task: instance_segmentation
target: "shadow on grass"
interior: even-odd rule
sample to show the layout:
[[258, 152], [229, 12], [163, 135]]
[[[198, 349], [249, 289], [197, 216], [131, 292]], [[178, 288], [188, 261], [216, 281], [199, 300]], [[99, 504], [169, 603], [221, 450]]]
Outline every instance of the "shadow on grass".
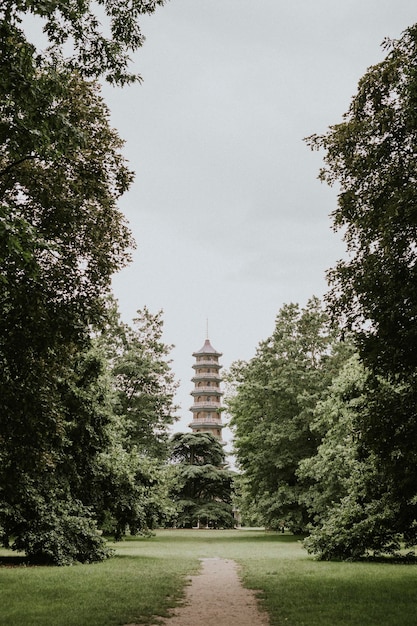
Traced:
[[248, 531], [243, 534], [239, 534], [239, 530], [236, 535], [227, 535], [229, 536], [216, 535], [216, 531], [209, 531], [213, 533], [213, 539], [220, 542], [243, 542], [247, 543], [258, 542], [288, 543], [292, 543], [300, 541], [304, 539], [304, 537], [294, 535], [270, 532], [264, 532], [257, 535], [255, 530], [252, 535]]
[[357, 560], [357, 562], [362, 563], [393, 564], [394, 565], [408, 565], [412, 564], [417, 565], [417, 557], [413, 552], [408, 554], [400, 554], [373, 556], [362, 557]]
[[217, 542], [232, 543], [245, 542], [243, 543], [262, 542], [285, 543], [292, 543], [301, 541], [306, 537], [295, 535], [271, 531], [257, 530], [233, 530], [191, 529], [164, 529], [152, 537], [134, 536], [125, 536], [121, 543], [130, 541], [139, 542], [182, 542], [186, 541], [195, 542], [208, 542], [213, 541]]
[[36, 563], [31, 562], [29, 558], [25, 556], [6, 556], [0, 555], [0, 567], [10, 567], [8, 568], [17, 567], [23, 567], [34, 566]]

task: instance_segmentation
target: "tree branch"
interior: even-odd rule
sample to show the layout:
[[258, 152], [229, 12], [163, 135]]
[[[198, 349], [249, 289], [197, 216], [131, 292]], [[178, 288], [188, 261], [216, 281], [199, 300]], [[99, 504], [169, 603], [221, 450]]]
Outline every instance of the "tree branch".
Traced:
[[16, 161], [15, 161], [2, 170], [0, 170], [0, 176], [3, 176], [9, 173], [13, 168], [30, 159], [34, 159], [37, 158], [37, 155], [28, 155]]

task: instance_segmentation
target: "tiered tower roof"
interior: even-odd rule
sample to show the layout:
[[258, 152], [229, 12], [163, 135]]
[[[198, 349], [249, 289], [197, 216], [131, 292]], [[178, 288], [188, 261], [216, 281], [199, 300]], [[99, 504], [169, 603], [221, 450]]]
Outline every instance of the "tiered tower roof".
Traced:
[[200, 355], [216, 355], [217, 357], [221, 357], [223, 353], [218, 352], [211, 344], [209, 339], [206, 339], [204, 344], [202, 348], [198, 351], [193, 353], [193, 357], [197, 357]]

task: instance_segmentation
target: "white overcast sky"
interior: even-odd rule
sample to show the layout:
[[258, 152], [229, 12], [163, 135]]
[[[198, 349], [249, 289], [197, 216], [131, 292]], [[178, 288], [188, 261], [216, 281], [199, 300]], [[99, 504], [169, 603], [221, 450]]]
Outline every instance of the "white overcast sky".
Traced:
[[236, 359], [251, 359], [259, 342], [272, 334], [276, 314], [284, 303], [297, 302], [303, 306], [313, 294], [321, 297], [326, 291], [325, 273], [345, 251], [339, 235], [332, 232], [329, 214], [335, 208], [336, 192], [317, 181], [322, 156], [311, 152], [302, 139], [307, 135], [325, 132], [328, 126], [339, 122], [356, 90], [357, 83], [368, 67], [385, 57], [380, 45], [385, 37], [398, 38], [403, 30], [417, 21], [416, 0], [172, 0], [141, 21], [146, 43], [133, 59], [133, 67], [144, 79], [143, 84], [124, 88], [104, 88], [104, 95], [112, 114], [112, 123], [126, 141], [124, 152], [136, 174], [135, 183], [119, 204], [127, 216], [138, 246], [131, 265], [114, 278], [114, 289], [124, 320], [129, 322], [144, 304], [153, 312], [164, 309], [165, 342], [174, 344], [173, 369], [181, 384], [178, 401], [181, 405], [179, 429], [184, 430], [190, 419], [193, 353], [205, 343], [207, 317], [212, 346], [223, 353], [222, 362], [226, 368]]
[[272, 334], [276, 314], [284, 303], [297, 302], [303, 306], [313, 294], [321, 297], [326, 291], [325, 271], [345, 252], [340, 235], [333, 233], [329, 216], [336, 204], [336, 192], [316, 180], [322, 156], [309, 150], [302, 138], [325, 131], [329, 125], [340, 122], [356, 90], [357, 83], [368, 67], [385, 57], [380, 45], [385, 37], [396, 38], [417, 20], [416, 0], [172, 0], [142, 22], [146, 43], [135, 57], [133, 66], [143, 75], [144, 84], [122, 89], [105, 88], [105, 96], [112, 112], [112, 122], [126, 142], [125, 153], [137, 175], [134, 185], [121, 202], [138, 244], [132, 265], [115, 277], [114, 288], [124, 319], [130, 322], [136, 310], [146, 305], [153, 311], [164, 309], [165, 341], [176, 345], [172, 353], [174, 373], [182, 381], [177, 401], [181, 404], [180, 430], [190, 421], [193, 353], [204, 344], [208, 317], [210, 341], [223, 354], [222, 363], [226, 368], [236, 359], [251, 359], [259, 342]]

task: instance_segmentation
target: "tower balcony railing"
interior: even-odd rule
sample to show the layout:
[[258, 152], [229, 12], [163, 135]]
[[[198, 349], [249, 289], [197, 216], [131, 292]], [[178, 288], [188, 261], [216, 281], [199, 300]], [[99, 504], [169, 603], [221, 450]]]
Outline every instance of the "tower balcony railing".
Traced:
[[219, 382], [221, 381], [221, 378], [218, 373], [213, 373], [203, 372], [197, 374], [192, 378], [192, 382], [208, 379], [213, 380], [215, 380]]
[[198, 409], [203, 409], [201, 408], [206, 407], [209, 409], [215, 409], [217, 410], [221, 408], [220, 402], [201, 401], [199, 402], [194, 402], [193, 407], [192, 405], [191, 410]]
[[195, 369], [201, 367], [215, 367], [220, 369], [223, 366], [216, 361], [202, 360], [197, 362], [191, 366]]
[[224, 426], [221, 422], [211, 418], [203, 418], [205, 419], [193, 420], [189, 425], [189, 427], [201, 427], [205, 425], [215, 425], [216, 427], [223, 428]]
[[209, 386], [203, 385], [205, 386], [201, 386], [195, 387], [191, 393], [191, 395], [199, 395], [203, 393], [207, 393], [219, 396], [223, 394], [219, 387]]

